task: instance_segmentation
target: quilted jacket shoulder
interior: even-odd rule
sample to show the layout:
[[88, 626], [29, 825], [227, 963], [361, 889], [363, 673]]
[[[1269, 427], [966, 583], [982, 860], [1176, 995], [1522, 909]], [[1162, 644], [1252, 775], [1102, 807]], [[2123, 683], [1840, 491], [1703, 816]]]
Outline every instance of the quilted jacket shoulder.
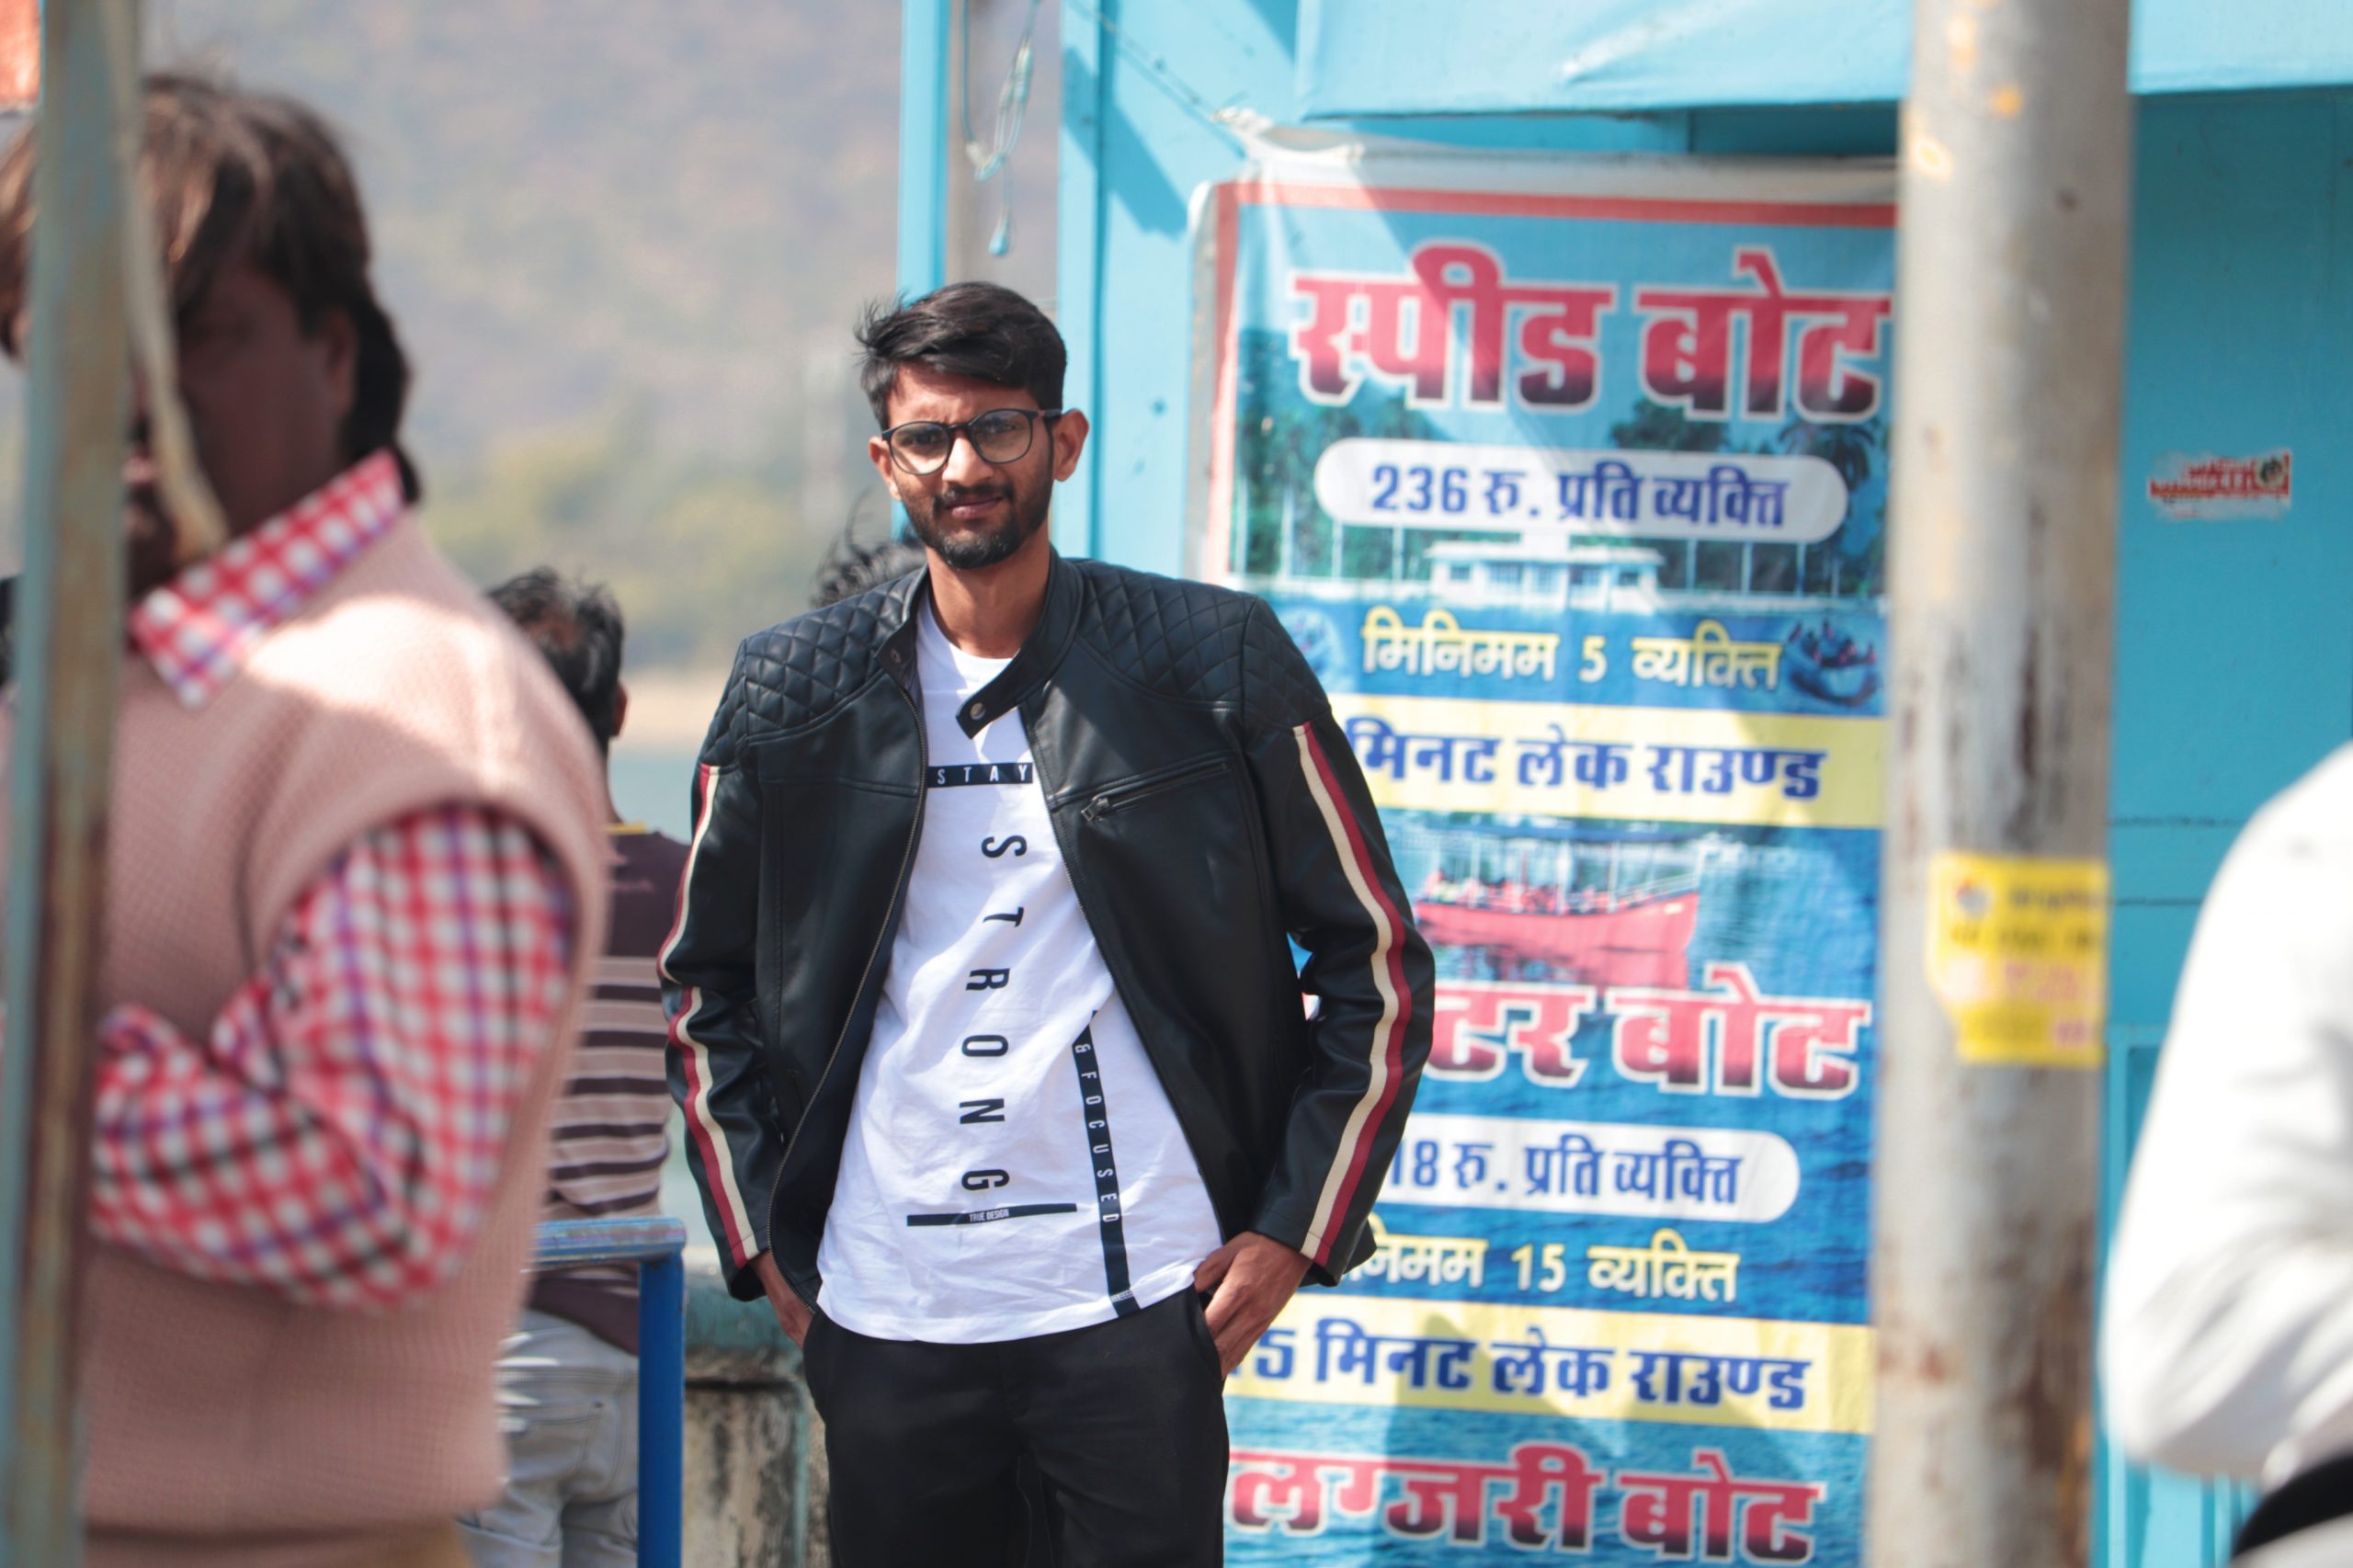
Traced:
[[1324, 706], [1319, 684], [1270, 609], [1256, 596], [1084, 559], [1073, 562], [1086, 587], [1076, 635], [1122, 675], [1142, 685], [1190, 700], [1243, 703], [1254, 721], [1287, 725], [1301, 722]]
[[729, 681], [704, 743], [701, 761], [721, 767], [732, 765], [743, 745], [763, 733], [790, 729], [815, 721], [877, 675], [885, 641], [903, 620], [912, 579], [904, 578], [790, 619], [750, 636], [740, 643]]

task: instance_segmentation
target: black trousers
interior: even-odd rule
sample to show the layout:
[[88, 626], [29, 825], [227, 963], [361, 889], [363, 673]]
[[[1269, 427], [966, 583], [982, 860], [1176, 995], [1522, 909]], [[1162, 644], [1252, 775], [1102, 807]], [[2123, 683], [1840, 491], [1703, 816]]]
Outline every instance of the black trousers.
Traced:
[[[826, 1429], [833, 1559], [842, 1568], [995, 1568], [1023, 1561], [1021, 1541], [1032, 1541], [1029, 1561], [1065, 1568], [1206, 1568], [1222, 1562], [1222, 1504], [1229, 1450], [1217, 1354], [1198, 1299], [1189, 1289], [1137, 1314], [1064, 1333], [989, 1345], [949, 1345], [870, 1339], [815, 1314], [803, 1354], [809, 1386]], [[1027, 1505], [1016, 1473], [1033, 1465], [1038, 1498]]]
[[2353, 1515], [2353, 1455], [2339, 1455], [2302, 1471], [2260, 1499], [2241, 1528], [2234, 1542], [2234, 1561], [2295, 1534]]

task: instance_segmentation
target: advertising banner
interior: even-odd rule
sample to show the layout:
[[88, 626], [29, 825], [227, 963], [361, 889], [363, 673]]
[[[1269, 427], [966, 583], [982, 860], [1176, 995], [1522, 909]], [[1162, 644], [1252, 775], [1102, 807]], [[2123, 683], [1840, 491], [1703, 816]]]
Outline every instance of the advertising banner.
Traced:
[[1438, 972], [1434, 1051], [1375, 1215], [1380, 1251], [1336, 1290], [1304, 1290], [1230, 1384], [1229, 1562], [1448, 1565], [1561, 1556], [1596, 1562], [1858, 1563], [1873, 1373], [1867, 1293], [1884, 650], [1882, 594], [1893, 236], [1892, 174], [1882, 166], [1388, 154], [1274, 156], [1206, 193], [1199, 210], [1194, 572], [1267, 597], [1320, 676], [1366, 773]]

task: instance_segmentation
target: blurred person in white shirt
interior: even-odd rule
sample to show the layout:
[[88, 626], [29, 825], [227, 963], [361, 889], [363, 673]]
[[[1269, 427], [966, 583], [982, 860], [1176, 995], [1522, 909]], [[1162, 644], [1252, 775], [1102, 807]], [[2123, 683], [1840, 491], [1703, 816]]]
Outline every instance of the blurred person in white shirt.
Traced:
[[2341, 750], [2256, 814], [2225, 860], [2199, 919], [2125, 1196], [2107, 1281], [2101, 1348], [2113, 1436], [2133, 1458], [2185, 1471], [2258, 1480], [2269, 1494], [2240, 1540], [2243, 1551], [2353, 1510], [2353, 746]]

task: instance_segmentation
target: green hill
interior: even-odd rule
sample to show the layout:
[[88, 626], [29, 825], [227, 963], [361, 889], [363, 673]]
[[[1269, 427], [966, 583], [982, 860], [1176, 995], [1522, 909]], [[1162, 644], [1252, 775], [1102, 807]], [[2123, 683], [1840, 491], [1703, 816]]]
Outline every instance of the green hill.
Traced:
[[[632, 665], [705, 666], [722, 660], [742, 633], [802, 608], [823, 547], [854, 513], [876, 535], [888, 517], [862, 449], [872, 422], [851, 385], [849, 324], [865, 301], [891, 292], [894, 272], [899, 6], [885, 0], [463, 0], [373, 6], [344, 0], [148, 0], [151, 62], [222, 69], [246, 85], [289, 91], [320, 108], [347, 135], [373, 218], [381, 287], [419, 370], [408, 433], [427, 485], [427, 522], [463, 566], [483, 582], [544, 561], [609, 581], [631, 618]], [[1054, 46], [1041, 36], [1037, 111], [1012, 171], [1022, 225], [1017, 253], [989, 273], [1032, 289], [1051, 274]], [[991, 103], [1023, 0], [973, 0], [983, 36], [974, 79]], [[21, 412], [15, 378], [0, 378], [0, 517], [15, 512]]]
[[[806, 498], [856, 495], [841, 473], [864, 436], [845, 410], [849, 320], [859, 303], [892, 285], [896, 155], [897, 6], [686, 0], [482, 0], [426, 6], [356, 6], [345, 0], [176, 0], [154, 8], [151, 60], [204, 64], [311, 100], [346, 131], [375, 222], [381, 283], [419, 369], [410, 440], [426, 477], [430, 525], [464, 566], [484, 581], [545, 560], [610, 581], [631, 616], [634, 663], [716, 661], [744, 631], [801, 608], [814, 556], [843, 517], [807, 517]], [[806, 483], [811, 387], [824, 406], [815, 483]]]

